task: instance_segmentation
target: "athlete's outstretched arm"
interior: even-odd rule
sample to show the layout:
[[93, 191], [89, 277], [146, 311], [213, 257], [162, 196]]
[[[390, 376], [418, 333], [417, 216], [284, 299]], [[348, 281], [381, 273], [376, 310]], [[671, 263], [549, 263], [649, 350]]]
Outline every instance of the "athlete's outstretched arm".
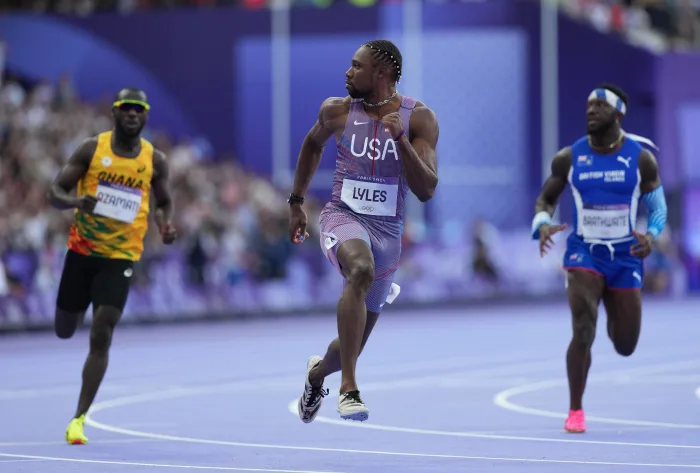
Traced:
[[568, 180], [568, 176], [572, 163], [572, 150], [568, 147], [559, 151], [555, 156], [551, 164], [551, 173], [543, 185], [541, 192], [536, 201], [535, 210], [535, 216], [532, 223], [532, 238], [540, 241], [540, 252], [542, 257], [550, 249], [554, 243], [550, 236], [566, 228], [566, 224], [553, 226], [551, 223], [551, 218], [555, 211], [559, 198], [566, 187]]
[[653, 240], [659, 237], [665, 226], [667, 218], [667, 206], [663, 188], [659, 173], [657, 161], [655, 157], [650, 151], [643, 149], [640, 153], [638, 160], [638, 166], [641, 177], [640, 189], [642, 194], [641, 198], [647, 207], [649, 212], [646, 236], [635, 231], [634, 233], [638, 241], [631, 249], [632, 254], [644, 258], [650, 253]]
[[304, 196], [319, 165], [326, 144], [335, 132], [335, 121], [342, 109], [344, 99], [335, 97], [332, 97], [325, 100], [319, 109], [318, 118], [306, 136], [303, 142], [299, 153], [295, 171], [294, 182], [292, 192], [297, 196], [302, 197]]
[[156, 209], [154, 217], [162, 237], [164, 244], [171, 244], [176, 238], [176, 231], [172, 225], [173, 209], [173, 205], [169, 187], [169, 168], [163, 152], [154, 149], [153, 160], [153, 173], [151, 187]]
[[56, 208], [62, 210], [73, 208], [78, 208], [84, 211], [92, 211], [97, 201], [94, 196], [86, 196], [79, 198], [71, 194], [81, 178], [85, 175], [89, 168], [94, 153], [97, 147], [97, 139], [93, 137], [85, 140], [75, 150], [52, 183], [48, 194], [48, 198], [51, 204]]
[[434, 112], [427, 107], [421, 106], [414, 109], [410, 119], [409, 129], [410, 139], [404, 134], [398, 141], [398, 148], [403, 162], [406, 178], [410, 189], [422, 203], [432, 199], [438, 183], [437, 168], [437, 154], [436, 149], [439, 136], [439, 127], [437, 118]]

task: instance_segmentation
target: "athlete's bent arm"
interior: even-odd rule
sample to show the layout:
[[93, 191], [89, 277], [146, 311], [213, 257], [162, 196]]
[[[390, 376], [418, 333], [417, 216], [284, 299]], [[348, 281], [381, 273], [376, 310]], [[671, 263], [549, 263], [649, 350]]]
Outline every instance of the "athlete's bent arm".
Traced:
[[647, 231], [646, 235], [641, 235], [635, 232], [638, 242], [633, 246], [631, 250], [634, 255], [644, 258], [651, 252], [651, 247], [652, 243], [661, 233], [665, 226], [667, 218], [667, 206], [663, 188], [658, 170], [658, 164], [654, 155], [649, 151], [645, 149], [640, 152], [638, 160], [638, 166], [641, 178], [640, 189], [642, 194], [641, 198], [647, 207], [649, 212], [648, 218]]
[[408, 185], [411, 190], [421, 202], [426, 202], [432, 198], [438, 183], [437, 168], [437, 155], [436, 148], [439, 136], [438, 120], [434, 112], [428, 107], [416, 107], [411, 115], [409, 127], [410, 140], [405, 134], [398, 140], [398, 148], [403, 161], [405, 173]]
[[319, 109], [318, 118], [316, 122], [307, 134], [303, 142], [299, 153], [295, 171], [294, 181], [292, 193], [297, 196], [302, 197], [304, 196], [319, 165], [326, 144], [335, 132], [334, 121], [343, 105], [344, 98], [331, 97], [325, 100]]
[[88, 170], [94, 153], [97, 147], [97, 139], [93, 137], [85, 140], [78, 146], [65, 165], [61, 170], [53, 182], [48, 193], [48, 198], [53, 207], [62, 210], [73, 208], [79, 208], [82, 210], [91, 211], [94, 207], [97, 199], [93, 196], [85, 196], [81, 198], [71, 195], [72, 191]]
[[334, 134], [346, 110], [345, 99], [332, 97], [325, 100], [319, 110], [317, 121], [306, 135], [301, 147], [296, 166], [292, 194], [290, 198], [290, 216], [289, 239], [294, 243], [302, 243], [306, 237], [307, 217], [301, 206], [304, 196], [319, 165], [326, 143]]
[[555, 156], [551, 164], [551, 174], [544, 183], [542, 190], [536, 201], [535, 214], [546, 212], [550, 217], [554, 214], [558, 200], [566, 187], [568, 180], [568, 175], [572, 161], [572, 154], [571, 149], [567, 147], [559, 151]]
[[173, 205], [169, 187], [169, 168], [164, 153], [158, 150], [154, 150], [153, 161], [153, 175], [151, 184], [152, 192], [154, 197], [156, 210], [154, 217], [163, 239], [164, 243], [168, 244], [175, 240], [175, 231], [172, 225]]
[[568, 180], [568, 176], [572, 163], [572, 150], [568, 147], [559, 151], [555, 156], [551, 164], [551, 174], [544, 183], [541, 192], [536, 201], [535, 210], [535, 216], [532, 223], [532, 238], [540, 241], [540, 252], [543, 256], [553, 244], [553, 242], [550, 236], [566, 228], [566, 224], [555, 226], [551, 225], [551, 218], [555, 211], [559, 198], [566, 187]]

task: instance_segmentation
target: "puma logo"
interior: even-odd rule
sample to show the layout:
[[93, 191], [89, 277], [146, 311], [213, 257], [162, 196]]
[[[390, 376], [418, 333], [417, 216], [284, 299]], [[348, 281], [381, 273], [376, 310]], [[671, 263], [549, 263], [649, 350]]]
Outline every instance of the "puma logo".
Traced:
[[632, 158], [624, 158], [620, 156], [618, 156], [617, 159], [617, 161], [623, 163], [628, 169], [630, 166], [630, 162]]

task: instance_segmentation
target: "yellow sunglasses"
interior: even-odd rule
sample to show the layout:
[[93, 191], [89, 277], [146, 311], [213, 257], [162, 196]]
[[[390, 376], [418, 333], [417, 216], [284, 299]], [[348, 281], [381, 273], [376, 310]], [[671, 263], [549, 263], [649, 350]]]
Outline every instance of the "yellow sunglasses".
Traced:
[[148, 103], [138, 100], [131, 100], [128, 99], [124, 100], [114, 101], [113, 106], [118, 108], [126, 104], [137, 105], [143, 107], [146, 111], [150, 110], [150, 106]]

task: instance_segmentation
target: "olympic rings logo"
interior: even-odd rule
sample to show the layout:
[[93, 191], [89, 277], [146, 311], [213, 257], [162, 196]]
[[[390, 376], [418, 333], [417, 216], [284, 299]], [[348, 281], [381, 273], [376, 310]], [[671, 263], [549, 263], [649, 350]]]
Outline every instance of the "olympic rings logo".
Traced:
[[361, 211], [369, 212], [373, 212], [375, 209], [374, 207], [362, 206], [360, 208]]

